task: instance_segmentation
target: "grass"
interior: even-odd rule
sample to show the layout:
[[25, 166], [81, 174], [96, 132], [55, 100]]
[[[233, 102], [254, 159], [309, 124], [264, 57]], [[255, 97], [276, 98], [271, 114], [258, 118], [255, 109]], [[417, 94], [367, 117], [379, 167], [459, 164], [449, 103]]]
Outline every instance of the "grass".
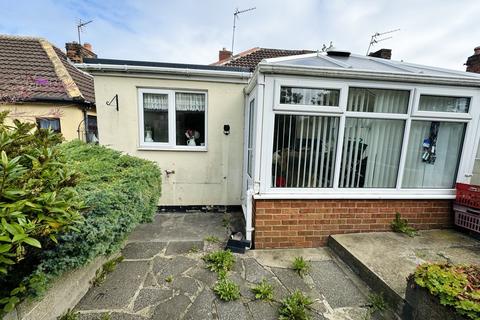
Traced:
[[218, 250], [220, 251], [215, 251], [204, 256], [203, 259], [206, 263], [209, 270], [219, 273], [222, 272], [227, 272], [232, 269], [232, 268], [235, 263], [235, 258], [230, 250]]
[[221, 241], [218, 237], [213, 235], [206, 236], [204, 240], [210, 243], [221, 243]]
[[173, 282], [174, 278], [173, 275], [171, 275], [167, 276], [164, 280], [165, 280], [165, 282], [169, 283]]
[[310, 267], [309, 263], [302, 257], [301, 256], [299, 257], [295, 257], [293, 262], [292, 265], [292, 269], [295, 271], [302, 277], [309, 271]]
[[313, 302], [310, 297], [306, 296], [301, 291], [297, 290], [289, 296], [283, 300], [279, 310], [279, 320], [306, 320], [310, 319], [310, 316], [308, 308]]
[[200, 250], [197, 246], [193, 246], [188, 252], [188, 253], [192, 254], [200, 252]]
[[264, 279], [262, 279], [262, 281], [250, 290], [255, 294], [255, 299], [269, 301], [273, 300], [273, 286], [270, 284]]
[[237, 300], [240, 296], [240, 291], [239, 287], [236, 283], [231, 280], [227, 278], [223, 278], [218, 281], [217, 282], [213, 289], [214, 291], [221, 300], [226, 301], [230, 301]]
[[110, 260], [103, 264], [102, 268], [98, 270], [97, 270], [95, 278], [91, 281], [94, 286], [98, 286], [101, 284], [106, 280], [106, 276], [110, 273], [114, 271], [118, 263], [122, 262], [124, 258], [125, 257], [121, 256]]

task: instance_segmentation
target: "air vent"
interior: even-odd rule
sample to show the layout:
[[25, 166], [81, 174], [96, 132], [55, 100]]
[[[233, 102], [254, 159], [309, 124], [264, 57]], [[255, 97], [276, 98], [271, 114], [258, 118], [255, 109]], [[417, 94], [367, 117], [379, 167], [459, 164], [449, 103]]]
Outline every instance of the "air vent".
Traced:
[[345, 57], [349, 57], [351, 53], [349, 51], [337, 49], [335, 48], [331, 48], [333, 49], [327, 50], [327, 55], [330, 56]]

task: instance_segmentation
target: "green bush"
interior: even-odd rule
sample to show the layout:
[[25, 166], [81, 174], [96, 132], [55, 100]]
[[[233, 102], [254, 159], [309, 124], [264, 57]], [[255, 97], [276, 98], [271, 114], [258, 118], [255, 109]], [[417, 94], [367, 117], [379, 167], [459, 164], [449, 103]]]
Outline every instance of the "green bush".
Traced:
[[78, 230], [73, 226], [83, 221], [79, 211], [82, 207], [82, 202], [73, 188], [76, 182], [76, 174], [63, 161], [57, 146], [62, 140], [61, 135], [56, 134], [49, 130], [35, 130], [35, 124], [25, 123], [15, 120], [12, 126], [5, 125], [6, 112], [1, 112], [0, 117], [0, 144], [1, 148], [0, 169], [0, 275], [0, 314], [12, 310], [29, 289], [28, 283], [21, 283], [22, 279], [31, 272], [40, 259], [44, 251], [53, 248], [57, 242], [57, 235], [72, 230]]
[[47, 130], [33, 130], [34, 125], [15, 122], [16, 128], [10, 128], [2, 124], [6, 114], [0, 114], [0, 146], [5, 155], [1, 159], [0, 208], [0, 270], [9, 274], [0, 278], [0, 307], [8, 305], [7, 311], [22, 298], [41, 296], [54, 278], [66, 272], [87, 264], [99, 255], [107, 255], [117, 251], [133, 228], [140, 223], [150, 221], [156, 211], [161, 185], [161, 173], [157, 165], [152, 162], [125, 155], [105, 147], [75, 141], [58, 145], [63, 138]]
[[480, 320], [480, 266], [453, 265], [447, 264], [435, 264], [425, 263], [418, 266], [413, 276], [416, 284], [421, 287], [425, 288], [433, 295], [438, 297], [442, 305], [454, 307], [458, 313], [474, 320]]

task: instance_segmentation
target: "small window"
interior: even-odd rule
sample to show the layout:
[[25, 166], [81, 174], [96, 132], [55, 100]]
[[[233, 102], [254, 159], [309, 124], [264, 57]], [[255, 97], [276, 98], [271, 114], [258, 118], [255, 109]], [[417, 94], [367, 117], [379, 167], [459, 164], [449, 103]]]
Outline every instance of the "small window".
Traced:
[[206, 93], [185, 92], [169, 90], [152, 90], [152, 92], [147, 92], [141, 90], [143, 100], [143, 143], [154, 147], [156, 142], [158, 146], [172, 147], [177, 146], [187, 147], [205, 146], [206, 136]]
[[411, 91], [405, 90], [377, 89], [371, 88], [350, 88], [348, 98], [347, 111], [362, 112], [390, 113], [403, 114], [407, 114], [410, 92]]
[[412, 121], [411, 126], [402, 186], [404, 188], [432, 188], [449, 189], [454, 187], [455, 182], [462, 149], [466, 123], [430, 121]]
[[280, 99], [280, 104], [292, 104], [305, 105], [328, 106], [338, 106], [339, 104], [340, 90], [336, 89], [308, 88], [301, 88], [295, 87], [281, 86]]
[[340, 187], [349, 188], [395, 188], [397, 179], [404, 132], [405, 120], [399, 120], [377, 119], [353, 118], [347, 118], [346, 121], [339, 183]]
[[40, 129], [50, 129], [57, 133], [61, 133], [60, 119], [56, 118], [38, 118], [36, 119], [37, 127]]
[[445, 96], [425, 95], [421, 95], [419, 105], [419, 111], [447, 112], [460, 113], [468, 113], [470, 104], [470, 97], [451, 97]]
[[169, 107], [169, 99], [168, 94], [164, 94], [144, 93], [143, 96], [144, 129], [144, 142], [159, 142], [168, 143], [169, 139], [168, 135], [169, 129], [168, 113]]
[[272, 185], [276, 188], [331, 188], [333, 185], [333, 181], [339, 122], [339, 117], [306, 116], [286, 115], [276, 115], [275, 119], [272, 172], [274, 179]]

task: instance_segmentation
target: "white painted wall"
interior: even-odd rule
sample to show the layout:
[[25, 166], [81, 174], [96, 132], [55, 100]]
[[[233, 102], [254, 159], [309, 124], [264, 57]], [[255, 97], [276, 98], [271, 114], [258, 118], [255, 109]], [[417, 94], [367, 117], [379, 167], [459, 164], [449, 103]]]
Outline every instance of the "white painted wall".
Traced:
[[[95, 88], [97, 107], [98, 126], [100, 143], [123, 152], [156, 162], [162, 168], [162, 194], [159, 205], [240, 205], [242, 181], [243, 156], [244, 104], [243, 83], [223, 83], [204, 80], [162, 79], [144, 76], [105, 74], [95, 74]], [[139, 150], [138, 88], [182, 89], [201, 90], [207, 91], [208, 97], [207, 115], [208, 151], [179, 151]], [[110, 101], [115, 94], [118, 94], [119, 112], [112, 106], [106, 106], [105, 101]], [[224, 136], [223, 129], [224, 124], [229, 124], [231, 129], [230, 134]], [[164, 170], [172, 170], [176, 173], [167, 176]]]

